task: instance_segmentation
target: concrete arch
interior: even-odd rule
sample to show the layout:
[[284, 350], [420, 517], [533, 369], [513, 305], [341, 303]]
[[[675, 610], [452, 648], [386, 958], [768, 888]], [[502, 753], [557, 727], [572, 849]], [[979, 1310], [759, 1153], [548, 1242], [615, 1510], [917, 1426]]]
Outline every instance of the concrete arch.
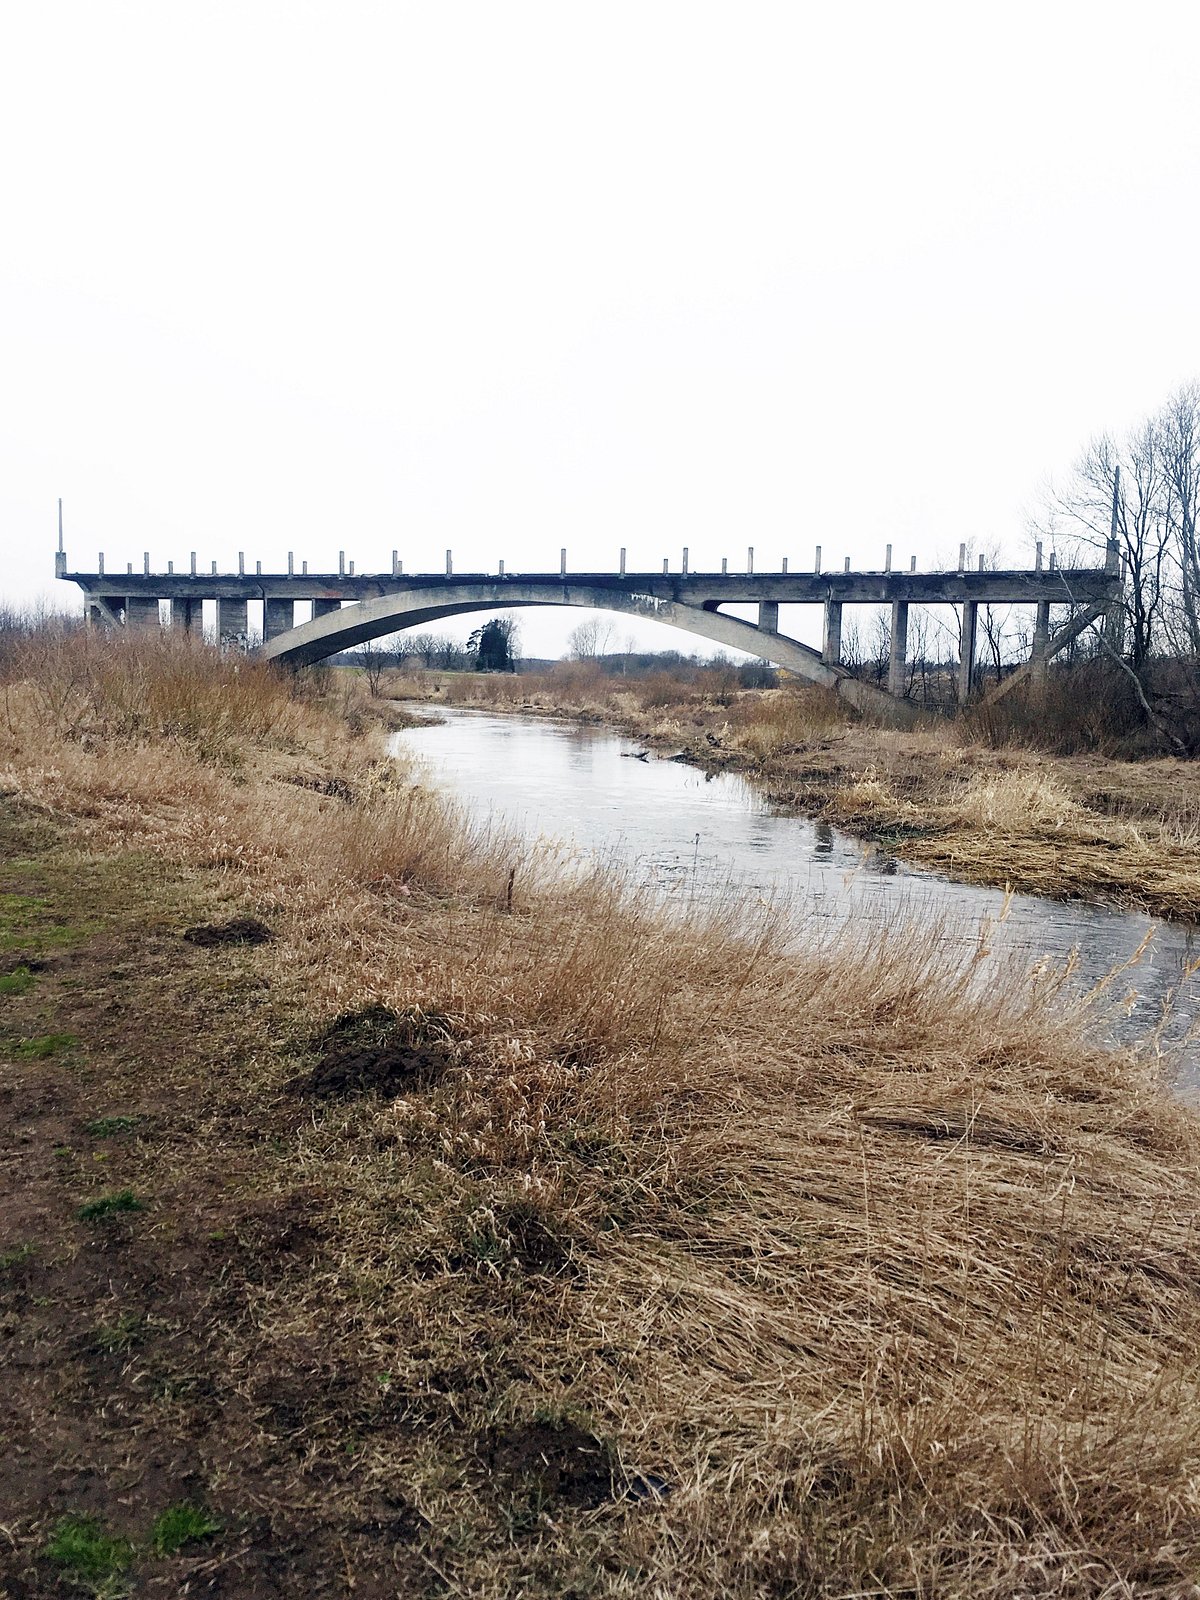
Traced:
[[834, 689], [853, 706], [886, 714], [891, 720], [911, 720], [912, 710], [874, 686], [853, 677], [843, 668], [824, 662], [819, 652], [785, 635], [768, 631], [715, 609], [592, 585], [531, 583], [503, 580], [403, 588], [327, 613], [273, 637], [260, 647], [259, 658], [295, 667], [311, 665], [331, 655], [389, 633], [475, 611], [544, 606], [568, 606], [604, 609], [664, 624], [773, 663], [811, 682]]

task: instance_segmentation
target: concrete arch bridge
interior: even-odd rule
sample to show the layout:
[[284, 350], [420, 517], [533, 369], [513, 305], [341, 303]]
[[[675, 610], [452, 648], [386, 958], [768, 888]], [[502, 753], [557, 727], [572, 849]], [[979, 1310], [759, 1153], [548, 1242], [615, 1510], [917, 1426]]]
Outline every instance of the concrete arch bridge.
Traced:
[[[979, 604], [1026, 604], [1036, 609], [1032, 656], [1015, 678], [1042, 671], [1047, 660], [1092, 622], [1120, 608], [1121, 576], [1114, 546], [1104, 567], [1060, 568], [1037, 561], [1033, 569], [967, 570], [964, 551], [957, 572], [914, 571], [824, 572], [794, 573], [732, 573], [687, 572], [642, 573], [566, 573], [565, 552], [559, 573], [452, 573], [408, 575], [402, 573], [394, 556], [391, 574], [330, 574], [286, 573], [249, 575], [240, 561], [237, 575], [196, 572], [151, 574], [147, 555], [142, 573], [109, 574], [70, 572], [60, 551], [57, 575], [83, 588], [89, 616], [112, 624], [149, 625], [160, 621], [160, 601], [169, 601], [172, 626], [199, 627], [204, 600], [215, 600], [221, 641], [245, 641], [248, 605], [259, 600], [264, 611], [260, 658], [300, 668], [384, 635], [466, 613], [538, 606], [570, 606], [607, 610], [673, 626], [710, 642], [748, 653], [833, 690], [858, 708], [903, 715], [909, 606], [914, 604], [962, 606], [963, 632], [960, 699], [969, 697]], [[841, 662], [842, 608], [858, 603], [890, 606], [891, 642], [887, 692], [853, 676]], [[823, 612], [823, 649], [817, 650], [779, 631], [780, 604], [821, 605]], [[1050, 635], [1050, 605], [1071, 606], [1070, 621]], [[756, 623], [727, 613], [725, 605], [756, 606]], [[311, 603], [312, 618], [295, 623], [296, 603]]]

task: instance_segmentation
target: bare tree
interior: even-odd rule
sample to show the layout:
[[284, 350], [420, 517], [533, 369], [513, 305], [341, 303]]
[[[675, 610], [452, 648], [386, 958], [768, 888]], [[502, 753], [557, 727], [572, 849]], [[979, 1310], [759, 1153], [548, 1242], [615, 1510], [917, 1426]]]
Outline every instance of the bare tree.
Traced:
[[611, 618], [601, 613], [596, 613], [583, 620], [569, 633], [567, 643], [571, 658], [580, 661], [594, 660], [607, 653], [616, 633], [615, 623]]
[[1200, 472], [1200, 383], [1193, 382], [1180, 388], [1166, 403], [1155, 422], [1165, 499], [1165, 514], [1172, 538], [1173, 554], [1179, 579], [1176, 605], [1169, 607], [1168, 625], [1178, 636], [1174, 642], [1194, 657], [1200, 657]]

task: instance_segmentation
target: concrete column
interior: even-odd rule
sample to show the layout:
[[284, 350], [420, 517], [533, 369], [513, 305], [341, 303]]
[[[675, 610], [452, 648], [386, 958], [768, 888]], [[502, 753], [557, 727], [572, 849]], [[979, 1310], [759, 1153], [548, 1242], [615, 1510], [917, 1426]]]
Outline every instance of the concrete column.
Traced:
[[312, 602], [312, 615], [314, 620], [341, 609], [341, 601], [337, 599], [317, 598]]
[[1050, 605], [1048, 601], [1038, 602], [1036, 616], [1030, 666], [1030, 676], [1033, 681], [1045, 682], [1047, 668], [1046, 651], [1049, 637]]
[[294, 601], [283, 599], [267, 598], [264, 603], [264, 641], [268, 641], [291, 629], [294, 621]]
[[908, 603], [903, 601], [893, 601], [891, 611], [891, 635], [888, 686], [888, 692], [898, 699], [904, 696], [906, 684], [906, 660], [908, 621]]
[[157, 598], [148, 598], [143, 596], [127, 597], [125, 603], [126, 626], [148, 629], [158, 627], [160, 620], [159, 603]]
[[973, 686], [977, 634], [978, 602], [966, 601], [963, 607], [962, 635], [958, 681], [958, 696], [960, 707], [969, 701]]
[[761, 631], [779, 633], [779, 602], [764, 601], [759, 603], [758, 612], [758, 625]]
[[822, 658], [828, 665], [840, 665], [842, 634], [842, 603], [829, 598], [825, 606], [824, 631]]
[[191, 632], [200, 632], [202, 625], [202, 601], [198, 599], [172, 599], [170, 606], [171, 628]]
[[222, 649], [245, 647], [248, 635], [247, 603], [245, 599], [228, 599], [222, 598], [217, 600], [217, 627], [219, 643]]

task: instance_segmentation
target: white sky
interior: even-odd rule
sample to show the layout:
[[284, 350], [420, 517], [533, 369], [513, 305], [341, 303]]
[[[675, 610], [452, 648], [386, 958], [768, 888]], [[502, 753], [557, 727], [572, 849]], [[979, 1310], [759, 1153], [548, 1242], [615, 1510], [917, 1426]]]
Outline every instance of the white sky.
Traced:
[[[1024, 516], [1046, 474], [1065, 469], [1093, 430], [1126, 426], [1199, 371], [1200, 13], [1195, 6], [1073, 4], [593, 4], [129, 3], [14, 0], [0, 27], [0, 595], [78, 601], [52, 582], [55, 498], [63, 496], [72, 565], [199, 559], [335, 566], [339, 547], [363, 570], [386, 568], [398, 546], [409, 570], [440, 568], [449, 545], [458, 569], [531, 568], [612, 567], [623, 543], [631, 565], [740, 563], [808, 565], [819, 541], [827, 563], [877, 566], [890, 539], [899, 565], [950, 557], [963, 537], [1024, 549]], [[524, 613], [526, 650], [556, 653], [579, 612]]]

